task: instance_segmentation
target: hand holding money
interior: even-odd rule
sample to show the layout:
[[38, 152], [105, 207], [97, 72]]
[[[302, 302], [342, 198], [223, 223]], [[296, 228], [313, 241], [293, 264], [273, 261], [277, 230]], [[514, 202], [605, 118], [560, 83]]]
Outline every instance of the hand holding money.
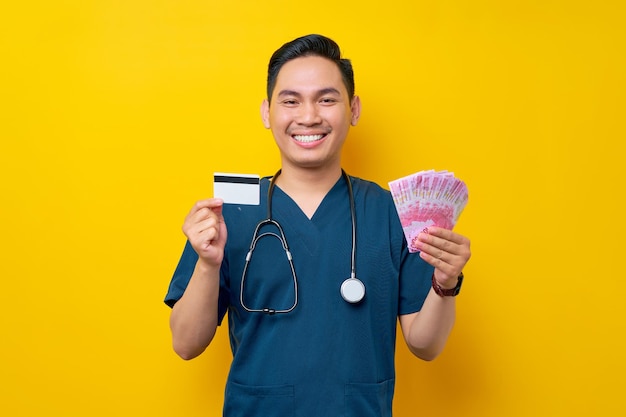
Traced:
[[470, 257], [470, 243], [468, 239], [452, 230], [468, 201], [468, 189], [464, 182], [458, 179], [450, 172], [429, 170], [416, 173], [396, 180], [389, 183], [390, 189], [403, 229], [409, 252], [420, 252], [420, 257], [435, 267], [435, 278], [441, 287], [455, 287], [458, 276]]
[[458, 179], [450, 172], [429, 170], [416, 173], [393, 181], [389, 183], [390, 189], [396, 209], [400, 219], [410, 253], [419, 251], [416, 240], [418, 234], [431, 226], [437, 226], [451, 231], [468, 201], [468, 191], [464, 182]]
[[457, 284], [457, 279], [471, 255], [470, 248], [470, 241], [466, 237], [447, 229], [431, 226], [416, 236], [415, 244], [419, 252], [420, 257], [436, 268], [434, 272], [436, 281], [444, 288], [452, 288]]

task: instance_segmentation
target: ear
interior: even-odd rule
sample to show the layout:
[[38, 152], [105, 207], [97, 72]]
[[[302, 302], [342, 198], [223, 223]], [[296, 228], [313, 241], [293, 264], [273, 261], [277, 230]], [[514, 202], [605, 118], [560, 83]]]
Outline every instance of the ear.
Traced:
[[264, 99], [261, 105], [260, 111], [263, 124], [266, 129], [270, 129], [269, 112], [269, 103], [267, 99]]
[[354, 96], [352, 100], [351, 107], [351, 114], [352, 112], [351, 120], [351, 124], [352, 126], [356, 126], [358, 121], [360, 117], [361, 108], [361, 104], [359, 96]]

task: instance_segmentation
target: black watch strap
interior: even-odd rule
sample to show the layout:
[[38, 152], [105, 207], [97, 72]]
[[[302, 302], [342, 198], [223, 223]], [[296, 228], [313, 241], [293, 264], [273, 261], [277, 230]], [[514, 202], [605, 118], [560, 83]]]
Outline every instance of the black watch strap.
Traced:
[[457, 285], [453, 288], [447, 289], [442, 288], [437, 282], [433, 272], [432, 279], [432, 286], [434, 290], [438, 295], [442, 297], [453, 296], [453, 297], [458, 295], [460, 291], [464, 276], [462, 272], [458, 277]]

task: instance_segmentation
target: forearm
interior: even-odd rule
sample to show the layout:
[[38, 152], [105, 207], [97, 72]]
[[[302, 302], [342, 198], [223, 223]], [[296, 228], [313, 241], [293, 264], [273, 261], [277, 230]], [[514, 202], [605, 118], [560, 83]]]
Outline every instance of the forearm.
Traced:
[[433, 360], [442, 352], [454, 325], [456, 312], [456, 304], [455, 297], [442, 297], [438, 295], [431, 289], [420, 312], [405, 316], [400, 317], [402, 327], [407, 345], [413, 354], [422, 359], [427, 360]]
[[174, 305], [170, 318], [170, 328], [172, 333], [173, 347], [175, 351], [181, 358], [188, 360], [200, 355], [212, 341], [217, 328], [218, 312], [219, 278], [219, 267], [209, 266], [199, 261], [196, 266], [185, 292], [179, 301]]

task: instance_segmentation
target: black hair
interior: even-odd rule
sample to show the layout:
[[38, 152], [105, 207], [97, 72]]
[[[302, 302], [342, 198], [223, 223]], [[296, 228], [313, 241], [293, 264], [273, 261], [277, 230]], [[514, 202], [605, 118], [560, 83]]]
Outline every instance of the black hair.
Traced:
[[337, 43], [331, 39], [322, 35], [312, 34], [292, 40], [276, 50], [270, 59], [268, 67], [267, 86], [267, 99], [271, 102], [271, 97], [276, 84], [277, 77], [280, 70], [285, 63], [296, 58], [308, 56], [319, 56], [333, 61], [339, 68], [342, 78], [350, 99], [354, 97], [355, 90], [354, 75], [352, 65], [349, 59], [341, 58], [341, 52]]

